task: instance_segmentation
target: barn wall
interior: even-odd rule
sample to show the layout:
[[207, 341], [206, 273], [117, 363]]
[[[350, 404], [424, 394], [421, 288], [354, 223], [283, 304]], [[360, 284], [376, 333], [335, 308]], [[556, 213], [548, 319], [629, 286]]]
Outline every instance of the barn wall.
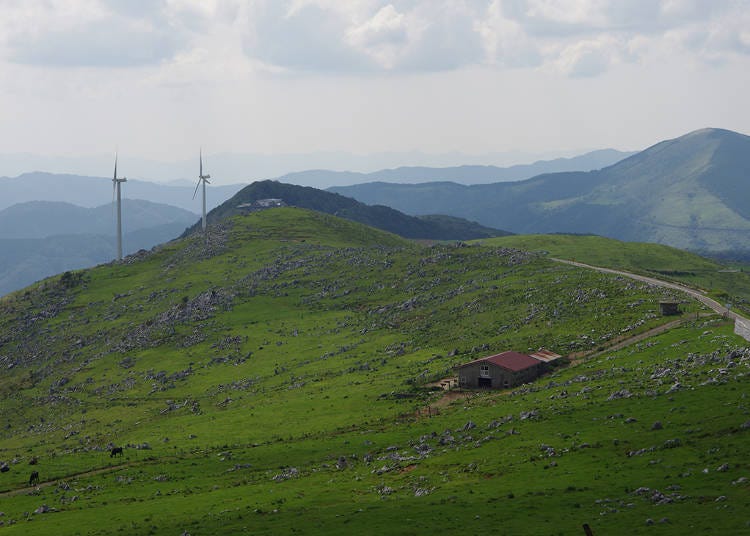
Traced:
[[536, 379], [539, 375], [541, 371], [541, 365], [537, 365], [517, 372], [513, 374], [513, 379], [511, 383], [514, 387], [515, 386], [525, 383], [528, 383]]
[[473, 363], [459, 367], [459, 383], [461, 387], [474, 388], [478, 388], [478, 380], [480, 373], [480, 363]]
[[[540, 365], [538, 365], [515, 373], [509, 370], [491, 363], [487, 363], [489, 366], [489, 372], [493, 389], [501, 389], [505, 388], [505, 381], [509, 381], [509, 387], [513, 387], [525, 383], [532, 381], [538, 377], [541, 371]], [[460, 367], [458, 373], [460, 386], [468, 388], [479, 388], [480, 368], [481, 362], [464, 365]]]

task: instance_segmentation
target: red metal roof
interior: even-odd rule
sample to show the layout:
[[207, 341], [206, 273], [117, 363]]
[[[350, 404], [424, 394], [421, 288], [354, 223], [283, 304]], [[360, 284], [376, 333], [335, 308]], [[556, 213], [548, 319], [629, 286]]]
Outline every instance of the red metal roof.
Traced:
[[540, 361], [527, 355], [512, 351], [507, 351], [502, 353], [486, 357], [461, 365], [462, 367], [471, 364], [482, 362], [489, 362], [506, 369], [516, 372], [535, 366], [539, 365]]

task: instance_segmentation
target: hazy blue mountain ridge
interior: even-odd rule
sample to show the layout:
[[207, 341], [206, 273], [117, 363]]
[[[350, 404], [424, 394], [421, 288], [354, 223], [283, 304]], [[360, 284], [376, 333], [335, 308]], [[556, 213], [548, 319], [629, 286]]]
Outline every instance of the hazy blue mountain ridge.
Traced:
[[[114, 258], [116, 249], [115, 226], [115, 215], [111, 204], [93, 208], [85, 208], [62, 202], [37, 201], [18, 204], [0, 211], [0, 295], [22, 288], [38, 280], [64, 271], [88, 267], [110, 261]], [[180, 235], [186, 227], [198, 220], [198, 216], [186, 210], [142, 200], [124, 199], [122, 204], [123, 220], [123, 250], [126, 255], [173, 239]]]
[[[93, 266], [114, 260], [116, 248], [116, 237], [96, 234], [70, 234], [31, 239], [0, 239], [0, 283], [0, 296], [25, 287], [39, 280], [61, 272]], [[183, 231], [185, 226], [179, 223], [171, 223], [123, 234], [123, 254], [128, 255], [174, 239]]]
[[[31, 238], [42, 238], [55, 235], [72, 234], [89, 234], [93, 233], [108, 236], [115, 236], [115, 210], [112, 204], [91, 208], [82, 207], [63, 202], [34, 201], [17, 204], [0, 211], [0, 238], [16, 239]], [[164, 225], [179, 224], [184, 228], [194, 223], [199, 216], [184, 209], [143, 200], [123, 199], [122, 204], [123, 232], [132, 232]]]
[[[34, 172], [23, 174], [17, 177], [0, 177], [0, 210], [19, 203], [34, 201], [52, 201], [65, 202], [84, 207], [97, 207], [111, 202], [113, 190], [111, 178]], [[173, 206], [198, 214], [202, 211], [200, 194], [193, 199], [195, 185], [171, 183], [167, 184], [128, 179], [122, 186], [122, 199], [141, 199]], [[207, 189], [207, 208], [213, 208], [238, 191], [243, 185], [211, 185]]]
[[368, 173], [361, 173], [348, 171], [312, 170], [291, 173], [278, 177], [279, 181], [298, 185], [328, 188], [379, 181], [406, 184], [442, 181], [448, 181], [468, 185], [521, 180], [546, 173], [570, 171], [586, 171], [603, 168], [636, 153], [619, 151], [612, 149], [603, 149], [570, 158], [562, 158], [538, 161], [533, 163], [503, 167], [488, 165], [467, 165], [447, 167], [404, 166], [393, 169], [386, 169]]

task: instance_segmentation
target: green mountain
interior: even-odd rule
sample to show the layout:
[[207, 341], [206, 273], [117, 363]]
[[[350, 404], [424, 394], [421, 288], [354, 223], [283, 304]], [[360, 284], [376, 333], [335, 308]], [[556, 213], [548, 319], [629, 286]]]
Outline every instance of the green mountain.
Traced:
[[[585, 522], [597, 534], [743, 533], [748, 519], [747, 441], [750, 434], [745, 400], [750, 353], [728, 323], [672, 291], [551, 261], [547, 255], [497, 245], [438, 244], [429, 248], [342, 218], [297, 208], [281, 208], [232, 217], [209, 227], [207, 239], [197, 233], [118, 263], [66, 273], [0, 299], [0, 462], [3, 534], [67, 535], [78, 534], [433, 534], [458, 524], [465, 533], [578, 534]], [[542, 347], [571, 356], [572, 365], [558, 367], [536, 382], [502, 392], [444, 392], [432, 382], [453, 375], [456, 364], [508, 349], [525, 352]], [[681, 325], [657, 314], [661, 299], [683, 300]], [[604, 350], [637, 335], [648, 337], [616, 350]], [[648, 332], [668, 322], [671, 328], [658, 335]], [[39, 474], [39, 485], [29, 485], [32, 470]]]
[[[414, 217], [382, 205], [370, 206], [347, 197], [313, 188], [282, 183], [275, 181], [268, 180], [251, 183], [225, 202], [209, 212], [206, 220], [211, 223], [220, 221], [228, 217], [249, 212], [247, 206], [264, 199], [281, 199], [284, 204], [313, 210], [334, 215], [393, 233], [406, 238], [438, 240], [465, 240], [507, 235], [507, 232], [483, 226], [471, 221], [456, 217], [433, 215]], [[200, 222], [185, 231], [184, 237], [197, 230]]]
[[704, 129], [659, 144], [599, 171], [549, 174], [518, 182], [470, 186], [447, 183], [400, 185], [379, 183], [331, 189], [364, 202], [384, 204], [411, 214], [438, 212], [460, 217], [470, 217], [482, 224], [507, 229], [515, 233], [593, 233], [628, 241], [655, 242], [693, 251], [721, 254], [750, 255], [750, 212], [743, 203], [750, 193], [750, 137], [722, 129]]

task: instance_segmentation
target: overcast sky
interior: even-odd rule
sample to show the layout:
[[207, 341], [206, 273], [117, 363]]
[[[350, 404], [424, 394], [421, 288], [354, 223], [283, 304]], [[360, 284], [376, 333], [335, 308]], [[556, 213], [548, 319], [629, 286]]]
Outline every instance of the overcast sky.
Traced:
[[561, 152], [598, 148], [636, 149], [707, 126], [727, 128], [750, 134], [750, 0], [62, 0], [0, 0], [0, 152], [68, 156], [119, 153], [169, 162], [193, 156], [201, 144], [207, 153], [308, 153], [324, 151], [363, 153], [418, 151], [430, 153]]

